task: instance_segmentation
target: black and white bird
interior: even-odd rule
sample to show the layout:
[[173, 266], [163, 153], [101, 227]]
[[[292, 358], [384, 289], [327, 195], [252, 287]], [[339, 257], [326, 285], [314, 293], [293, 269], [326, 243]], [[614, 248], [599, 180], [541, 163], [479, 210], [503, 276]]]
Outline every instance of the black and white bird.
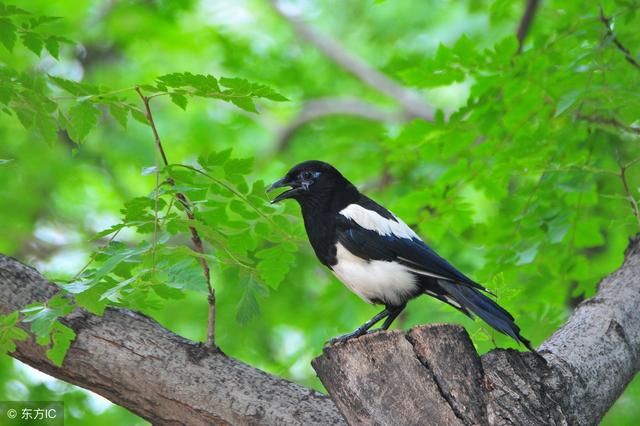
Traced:
[[353, 332], [333, 340], [343, 341], [366, 334], [371, 327], [383, 319], [382, 330], [386, 330], [405, 307], [408, 301], [422, 294], [427, 294], [448, 304], [472, 318], [473, 312], [495, 329], [522, 343], [531, 351], [535, 352], [529, 341], [521, 335], [512, 315], [483, 293], [492, 294], [489, 290], [467, 277], [434, 251], [405, 223], [385, 208], [364, 195], [336, 169], [328, 163], [317, 161], [306, 161], [295, 166], [281, 179], [273, 183], [267, 190], [283, 187], [292, 188], [276, 196], [272, 203], [291, 198], [297, 200], [300, 205], [307, 235], [318, 259], [327, 267], [352, 291], [368, 303], [384, 305], [385, 309]]

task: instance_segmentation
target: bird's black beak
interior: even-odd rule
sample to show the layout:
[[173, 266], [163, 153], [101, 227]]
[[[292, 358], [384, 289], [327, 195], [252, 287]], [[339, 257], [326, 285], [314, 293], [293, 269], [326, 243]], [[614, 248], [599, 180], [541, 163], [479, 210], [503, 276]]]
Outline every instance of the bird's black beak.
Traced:
[[272, 184], [267, 188], [267, 193], [275, 189], [288, 186], [292, 188], [280, 194], [271, 201], [271, 205], [277, 203], [285, 199], [292, 198], [304, 190], [300, 185], [295, 182], [289, 182], [286, 177], [277, 181]]

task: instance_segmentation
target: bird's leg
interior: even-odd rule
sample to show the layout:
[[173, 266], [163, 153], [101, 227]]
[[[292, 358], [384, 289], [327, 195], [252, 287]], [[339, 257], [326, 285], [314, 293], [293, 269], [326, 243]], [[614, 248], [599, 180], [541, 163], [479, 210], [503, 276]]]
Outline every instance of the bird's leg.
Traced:
[[380, 328], [379, 330], [387, 330], [388, 328], [391, 324], [404, 309], [406, 305], [401, 305], [403, 306], [393, 307], [387, 307], [386, 309], [389, 313], [386, 319], [383, 324]]
[[383, 318], [388, 316], [390, 311], [386, 308], [376, 315], [370, 320], [368, 321], [353, 332], [331, 339], [327, 342], [331, 344], [333, 343], [342, 342], [349, 340], [349, 339], [358, 337], [366, 334], [369, 329]]

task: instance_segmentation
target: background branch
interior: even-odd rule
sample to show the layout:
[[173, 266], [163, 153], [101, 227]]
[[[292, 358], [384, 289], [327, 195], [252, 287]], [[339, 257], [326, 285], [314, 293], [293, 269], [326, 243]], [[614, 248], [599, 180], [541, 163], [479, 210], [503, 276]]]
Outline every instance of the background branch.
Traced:
[[624, 132], [633, 134], [640, 135], [640, 127], [636, 127], [628, 126], [621, 122], [615, 118], [611, 117], [605, 117], [593, 115], [587, 115], [579, 112], [575, 115], [577, 119], [583, 121], [604, 126], [608, 126], [616, 128]]
[[268, 0], [275, 11], [289, 23], [297, 34], [313, 45], [336, 64], [356, 77], [367, 85], [393, 99], [401, 105], [407, 115], [413, 118], [421, 118], [428, 121], [433, 121], [433, 110], [423, 101], [418, 93], [399, 84], [371, 66], [363, 60], [347, 51], [339, 42], [324, 34], [321, 34], [298, 18], [289, 14], [280, 7], [277, 0]]
[[611, 24], [611, 18], [606, 17], [602, 8], [600, 5], [599, 12], [599, 18], [600, 20], [606, 28], [607, 32], [607, 36], [610, 37], [615, 46], [622, 52], [626, 59], [630, 64], [640, 70], [640, 64], [633, 57], [631, 53], [619, 40], [615, 35], [612, 29]]
[[519, 45], [518, 46], [518, 53], [522, 52], [525, 40], [528, 34], [539, 6], [541, 0], [526, 0], [525, 10], [518, 26], [517, 33], [516, 33]]
[[388, 111], [381, 108], [374, 104], [352, 97], [328, 97], [307, 101], [303, 106], [296, 117], [280, 130], [278, 138], [278, 150], [284, 150], [289, 146], [296, 133], [309, 122], [326, 117], [340, 115], [357, 117], [373, 121], [386, 122], [398, 122], [410, 119], [409, 115], [402, 111]]

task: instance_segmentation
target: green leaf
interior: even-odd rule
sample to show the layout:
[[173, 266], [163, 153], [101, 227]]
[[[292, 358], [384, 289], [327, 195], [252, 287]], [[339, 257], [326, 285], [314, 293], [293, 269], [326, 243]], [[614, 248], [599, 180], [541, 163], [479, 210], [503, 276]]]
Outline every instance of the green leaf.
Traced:
[[[108, 304], [108, 301], [100, 300], [100, 296], [106, 291], [107, 283], [105, 283], [93, 286], [87, 286], [88, 282], [85, 281], [72, 290], [74, 291], [69, 290], [69, 285], [63, 287], [64, 289], [74, 293], [74, 297], [78, 305], [95, 315], [103, 315], [104, 311]], [[77, 283], [72, 283], [71, 286], [72, 286]]]
[[167, 87], [176, 88], [194, 88], [200, 96], [204, 96], [216, 94], [220, 92], [220, 89], [216, 78], [210, 75], [197, 74], [193, 74], [189, 72], [185, 72], [181, 73], [173, 73], [164, 75], [157, 78], [156, 80]]
[[16, 41], [16, 28], [14, 24], [10, 20], [6, 18], [0, 18], [0, 42], [8, 49], [6, 50], [12, 51]]
[[261, 84], [253, 83], [241, 78], [226, 78], [224, 77], [220, 79], [220, 84], [230, 90], [224, 93], [232, 93], [238, 95], [244, 95], [252, 97], [264, 98], [280, 102], [289, 100], [268, 86]]
[[577, 248], [584, 248], [597, 247], [605, 244], [605, 239], [598, 222], [594, 220], [581, 220], [576, 223], [574, 243]]
[[523, 265], [531, 263], [534, 261], [537, 255], [540, 242], [538, 242], [530, 247], [518, 253], [518, 260], [515, 265]]
[[29, 23], [31, 28], [33, 29], [41, 25], [47, 24], [53, 22], [63, 19], [62, 17], [50, 16], [38, 16], [33, 18], [29, 19]]
[[53, 325], [51, 332], [51, 348], [46, 351], [47, 358], [53, 362], [57, 366], [61, 366], [71, 343], [75, 340], [76, 335], [74, 331], [70, 328], [57, 321]]
[[109, 104], [109, 111], [111, 115], [123, 128], [127, 129], [127, 123], [129, 111], [128, 109], [117, 104]]
[[258, 112], [252, 99], [248, 97], [235, 97], [230, 99], [231, 102], [238, 107], [246, 111], [251, 112], [257, 113]]
[[142, 243], [133, 248], [129, 248], [120, 244], [111, 243], [109, 247], [113, 250], [112, 251], [104, 262], [95, 272], [92, 276], [89, 282], [85, 284], [88, 287], [95, 285], [103, 278], [114, 271], [121, 263], [145, 252], [149, 250], [152, 247], [147, 243]]
[[29, 15], [31, 14], [27, 11], [13, 5], [7, 5], [3, 3], [0, 3], [0, 16], [22, 15]]
[[558, 117], [560, 115], [568, 109], [579, 99], [582, 94], [582, 90], [575, 90], [567, 93], [562, 96], [558, 101], [554, 115], [554, 117]]
[[58, 127], [56, 122], [50, 115], [42, 114], [36, 114], [35, 126], [41, 137], [52, 147], [57, 139], [57, 135]]
[[78, 96], [86, 96], [95, 95], [99, 93], [98, 88], [93, 86], [62, 78], [49, 75], [49, 80], [54, 84], [60, 88], [73, 95]]
[[230, 157], [232, 152], [231, 148], [217, 152], [212, 153], [207, 157], [206, 164], [200, 164], [206, 168], [210, 168], [224, 165], [228, 161]]
[[[116, 285], [112, 287], [107, 290], [100, 296], [99, 300], [103, 301], [107, 299], [113, 302], [118, 303], [122, 301], [123, 295], [123, 290], [124, 290], [144, 275], [150, 271], [148, 270], [144, 270], [139, 273], [134, 275], [127, 279], [123, 280]], [[121, 262], [125, 258], [120, 258], [116, 264]], [[108, 262], [114, 258], [110, 258]], [[113, 269], [111, 266], [110, 264], [110, 268]]]
[[176, 93], [170, 93], [170, 97], [172, 102], [181, 108], [181, 109], [186, 110], [187, 102], [187, 98], [183, 95]]
[[45, 41], [45, 46], [47, 50], [54, 58], [59, 59], [59, 43], [56, 37], [48, 37]]
[[240, 285], [244, 285], [244, 290], [237, 306], [236, 320], [242, 325], [244, 325], [260, 313], [259, 305], [256, 297], [257, 295], [264, 296], [268, 295], [268, 290], [249, 277], [246, 281], [242, 280], [240, 281]]
[[260, 217], [258, 213], [253, 209], [249, 207], [243, 202], [239, 200], [235, 199], [230, 202], [229, 206], [231, 210], [246, 219], [256, 219]]
[[258, 273], [267, 285], [273, 288], [277, 288], [288, 272], [295, 259], [295, 257], [290, 252], [284, 251], [279, 247], [274, 247], [261, 250], [256, 253], [256, 258], [261, 259], [257, 266]]
[[30, 304], [21, 310], [24, 316], [24, 322], [31, 323], [31, 329], [38, 339], [46, 339], [51, 331], [54, 324], [59, 317], [66, 315], [73, 311], [74, 307], [71, 300], [60, 295], [56, 295], [44, 303], [36, 303]]
[[187, 258], [177, 259], [172, 259], [172, 264], [164, 270], [167, 274], [167, 285], [176, 288], [199, 292], [207, 292], [207, 284], [204, 277], [202, 268], [199, 262], [192, 257]]
[[145, 114], [136, 108], [132, 107], [130, 107], [131, 116], [138, 122], [146, 125], [150, 125], [150, 124]]
[[254, 161], [253, 158], [247, 158], [245, 159], [231, 159], [226, 162], [224, 166], [224, 170], [227, 175], [245, 175], [252, 171]]
[[41, 54], [43, 46], [43, 42], [39, 34], [32, 32], [22, 32], [21, 36], [23, 44], [30, 50], [38, 56]]
[[77, 143], [81, 143], [86, 137], [91, 130], [97, 123], [100, 112], [95, 106], [90, 103], [85, 101], [86, 102], [80, 102], [69, 109], [69, 119], [70, 123], [69, 134], [72, 140]]
[[499, 64], [508, 64], [511, 60], [516, 52], [517, 52], [518, 44], [517, 38], [513, 35], [505, 37], [503, 40], [495, 44], [494, 48], [495, 54], [495, 58]]
[[19, 311], [15, 311], [7, 315], [0, 315], [0, 354], [11, 353], [16, 350], [15, 342], [27, 340], [29, 336], [27, 332], [18, 326], [19, 320]]

